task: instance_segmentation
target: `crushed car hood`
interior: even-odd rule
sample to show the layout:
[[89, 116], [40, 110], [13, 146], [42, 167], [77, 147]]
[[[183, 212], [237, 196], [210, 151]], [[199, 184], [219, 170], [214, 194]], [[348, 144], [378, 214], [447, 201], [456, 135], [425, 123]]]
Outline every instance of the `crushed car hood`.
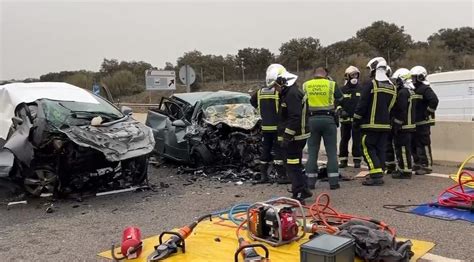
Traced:
[[50, 82], [39, 82], [37, 83], [11, 83], [13, 84], [0, 85], [0, 138], [6, 139], [12, 122], [10, 121], [15, 114], [15, 108], [21, 103], [29, 103], [39, 99], [46, 99], [67, 101], [71, 101], [71, 97], [75, 102], [95, 103], [93, 104], [99, 103], [90, 93], [83, 89], [66, 83]]
[[59, 130], [67, 135], [69, 139], [80, 146], [93, 148], [103, 153], [108, 161], [115, 162], [147, 154], [153, 150], [155, 143], [151, 128], [150, 128], [130, 117], [127, 117], [127, 119], [123, 121], [116, 121], [115, 123], [99, 126], [74, 126]]
[[224, 123], [231, 127], [244, 129], [249, 130], [253, 129], [259, 121], [261, 119], [256, 110], [249, 104], [227, 104], [223, 105], [219, 105], [211, 106], [207, 107], [204, 111], [204, 116], [203, 120], [207, 123], [212, 125], [216, 125], [220, 123]]

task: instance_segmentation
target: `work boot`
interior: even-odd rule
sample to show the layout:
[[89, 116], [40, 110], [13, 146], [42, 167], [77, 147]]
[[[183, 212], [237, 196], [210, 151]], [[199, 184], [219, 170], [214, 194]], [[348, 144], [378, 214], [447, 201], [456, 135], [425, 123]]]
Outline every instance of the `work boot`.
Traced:
[[396, 171], [391, 174], [391, 175], [393, 179], [411, 179], [411, 175], [412, 176], [411, 172], [403, 172], [399, 170]]
[[299, 201], [302, 205], [305, 205], [305, 199], [309, 198], [313, 196], [313, 193], [307, 188], [306, 188], [302, 190], [302, 191], [295, 194], [294, 192], [292, 198]]
[[425, 168], [421, 167], [415, 171], [415, 175], [424, 175], [429, 174], [427, 170]]
[[346, 160], [341, 160], [339, 166], [339, 168], [346, 168], [348, 165], [348, 161]]
[[394, 164], [388, 164], [386, 165], [386, 169], [385, 173], [386, 175], [390, 175], [394, 173], [396, 173], [396, 165]]
[[339, 177], [329, 177], [329, 180], [330, 190], [335, 190], [340, 188], [339, 181]]
[[276, 171], [277, 183], [278, 184], [291, 184], [291, 181], [286, 173], [286, 170], [284, 165], [274, 165]]
[[308, 187], [309, 189], [313, 190], [315, 189], [316, 181], [317, 183], [317, 178], [318, 174], [316, 173], [308, 173], [307, 175], [306, 173]]
[[412, 168], [412, 170], [416, 172], [418, 170], [422, 167], [421, 166], [417, 164], [414, 164]]
[[379, 173], [380, 174], [369, 174], [369, 175], [362, 183], [362, 185], [369, 186], [380, 186], [384, 184], [383, 178], [383, 174]]
[[261, 183], [266, 183], [270, 180], [268, 178], [268, 174], [269, 164], [267, 163], [263, 163], [261, 164], [260, 165], [260, 174], [261, 172], [260, 179], [256, 182]]
[[354, 168], [361, 168], [361, 161], [359, 160], [354, 160]]

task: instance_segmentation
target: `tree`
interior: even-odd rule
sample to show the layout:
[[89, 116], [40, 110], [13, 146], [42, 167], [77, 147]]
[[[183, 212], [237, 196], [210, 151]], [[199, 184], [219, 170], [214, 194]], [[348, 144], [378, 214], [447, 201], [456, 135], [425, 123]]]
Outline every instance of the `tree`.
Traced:
[[82, 70], [78, 72], [66, 77], [63, 81], [76, 86], [86, 89], [91, 90], [93, 84], [95, 79], [95, 73]]
[[340, 41], [325, 47], [323, 52], [328, 60], [328, 66], [331, 67], [338, 64], [342, 63], [344, 59], [352, 55], [355, 55], [368, 57], [372, 57], [376, 55], [377, 51], [371, 46], [368, 43], [357, 38], [351, 38], [344, 41]]
[[175, 70], [175, 69], [174, 65], [170, 62], [166, 62], [165, 65], [164, 71], [165, 70]]
[[460, 27], [462, 28], [448, 29], [441, 29], [436, 33], [433, 34], [427, 39], [430, 44], [436, 41], [440, 42], [450, 50], [456, 53], [458, 53], [470, 55], [474, 55], [474, 28], [470, 27]]
[[131, 72], [127, 70], [122, 70], [114, 73], [103, 78], [101, 82], [107, 86], [114, 97], [130, 95], [144, 91], [144, 86], [137, 83], [137, 79], [135, 75]]
[[368, 27], [359, 30], [356, 34], [357, 38], [358, 38], [367, 43], [373, 47], [377, 50], [379, 56], [385, 57], [390, 64], [390, 60], [395, 60], [401, 57], [410, 47], [413, 42], [410, 35], [406, 34], [403, 26], [399, 27], [395, 24], [382, 21], [377, 21]]
[[[279, 49], [280, 53], [278, 60], [282, 64], [289, 70], [295, 71], [298, 69], [307, 69], [311, 68], [315, 65], [321, 63], [321, 52], [322, 48], [318, 39], [311, 37], [304, 38], [296, 38], [282, 44]], [[298, 63], [299, 68], [296, 67]]]
[[274, 55], [267, 49], [263, 48], [257, 49], [259, 48], [253, 48], [247, 47], [249, 48], [239, 49], [236, 57], [236, 61], [239, 65], [241, 70], [243, 65], [247, 74], [253, 74], [253, 77], [256, 78], [265, 74], [266, 69], [274, 60]]

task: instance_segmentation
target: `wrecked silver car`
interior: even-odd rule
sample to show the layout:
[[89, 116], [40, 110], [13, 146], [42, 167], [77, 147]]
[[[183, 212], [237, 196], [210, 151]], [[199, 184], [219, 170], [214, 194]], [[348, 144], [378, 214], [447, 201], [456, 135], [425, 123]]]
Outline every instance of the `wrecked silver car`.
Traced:
[[85, 190], [101, 191], [114, 189], [143, 182], [147, 178], [148, 155], [153, 149], [155, 144], [151, 129], [131, 118], [131, 110], [125, 107], [120, 110], [106, 100], [78, 87], [64, 83], [45, 83], [15, 83], [0, 86], [0, 177], [4, 183], [13, 182], [21, 186], [29, 193], [36, 196], [46, 193], [62, 193], [79, 192]]
[[202, 92], [175, 94], [168, 98], [162, 98], [159, 108], [149, 109], [147, 116], [146, 125], [152, 128], [156, 141], [155, 152], [162, 157], [193, 165], [234, 164], [243, 165], [247, 167], [253, 166], [261, 151], [260, 144], [260, 117], [257, 112], [250, 104], [250, 96], [244, 93], [224, 91], [216, 92]]

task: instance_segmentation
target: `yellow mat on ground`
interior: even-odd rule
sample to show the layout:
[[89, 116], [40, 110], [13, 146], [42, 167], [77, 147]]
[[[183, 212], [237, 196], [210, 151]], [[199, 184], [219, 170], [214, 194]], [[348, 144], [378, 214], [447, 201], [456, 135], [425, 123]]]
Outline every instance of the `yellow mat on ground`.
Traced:
[[[215, 219], [214, 222], [206, 221], [200, 223], [186, 240], [186, 253], [177, 252], [165, 260], [171, 262], [206, 262], [210, 261], [217, 262], [221, 262], [234, 261], [234, 253], [237, 248], [237, 242], [234, 228], [214, 223], [219, 219]], [[300, 244], [305, 243], [308, 239], [308, 233], [306, 237], [297, 242], [275, 248], [265, 245], [269, 248], [271, 261], [300, 262]], [[431, 242], [416, 240], [411, 240], [413, 244], [412, 250], [415, 254], [411, 261], [416, 261], [432, 249], [435, 244]], [[159, 243], [159, 236], [154, 236], [143, 240], [143, 245], [144, 248], [140, 257], [136, 259], [128, 260], [138, 262], [147, 260], [148, 255], [154, 251], [154, 246]], [[103, 252], [97, 255], [105, 258], [112, 259], [110, 250]], [[234, 225], [229, 222], [223, 222], [224, 225]], [[246, 232], [244, 229], [241, 233], [246, 237]], [[264, 254], [263, 250], [258, 250], [259, 254]], [[120, 249], [118, 248], [115, 251], [117, 255]], [[359, 258], [355, 261], [362, 261]], [[400, 237], [399, 240], [405, 240]]]

